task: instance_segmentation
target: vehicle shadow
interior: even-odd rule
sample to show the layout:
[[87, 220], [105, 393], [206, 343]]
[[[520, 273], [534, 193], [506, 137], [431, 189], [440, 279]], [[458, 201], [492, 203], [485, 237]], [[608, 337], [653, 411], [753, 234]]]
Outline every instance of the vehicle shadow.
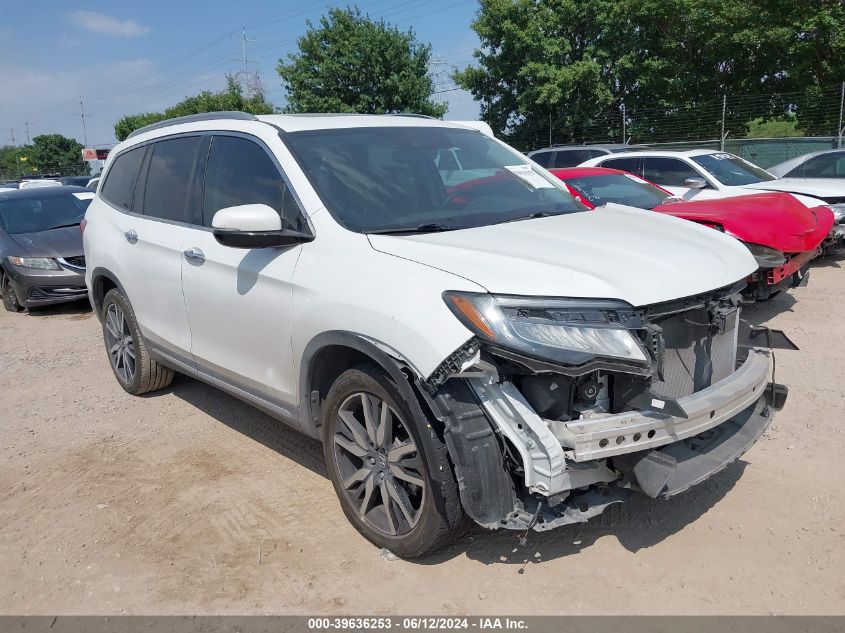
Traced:
[[253, 407], [218, 389], [193, 378], [177, 374], [176, 378], [168, 389], [157, 392], [151, 396], [169, 392], [227, 426], [321, 476], [328, 477], [324, 462], [321, 443], [290, 427]]
[[526, 533], [502, 530], [493, 532], [475, 527], [449, 547], [428, 557], [410, 561], [424, 565], [434, 565], [461, 555], [485, 564], [513, 565], [518, 567], [517, 574], [525, 573], [529, 565], [578, 554], [604, 536], [614, 537], [627, 550], [633, 553], [653, 546], [692, 524], [722, 499], [740, 479], [747, 463], [739, 459], [721, 472], [688, 491], [667, 500], [654, 500], [640, 494], [633, 494], [626, 503], [611, 505], [600, 515], [585, 523], [564, 526], [548, 532], [529, 532], [524, 545], [520, 545], [520, 539]]
[[86, 318], [93, 315], [93, 311], [87, 298], [69, 303], [51, 305], [29, 309], [25, 314], [25, 316], [38, 318], [58, 316], [68, 316], [72, 318]]
[[764, 325], [779, 314], [786, 312], [792, 312], [798, 301], [791, 292], [784, 291], [765, 301], [748, 304], [743, 305], [742, 309], [741, 318], [756, 326]]

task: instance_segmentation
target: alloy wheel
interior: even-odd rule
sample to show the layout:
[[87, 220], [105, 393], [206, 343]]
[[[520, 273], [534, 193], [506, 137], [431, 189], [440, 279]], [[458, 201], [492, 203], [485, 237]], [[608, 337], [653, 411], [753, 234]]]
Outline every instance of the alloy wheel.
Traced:
[[136, 362], [134, 343], [124, 311], [115, 303], [110, 303], [107, 309], [105, 322], [106, 334], [106, 342], [111, 364], [116, 374], [126, 383], [131, 383], [135, 376]]
[[361, 520], [374, 529], [394, 538], [410, 532], [417, 524], [422, 515], [426, 485], [421, 455], [405, 423], [394, 409], [383, 399], [370, 393], [358, 392], [347, 397], [338, 409], [334, 437], [334, 454], [344, 491]]

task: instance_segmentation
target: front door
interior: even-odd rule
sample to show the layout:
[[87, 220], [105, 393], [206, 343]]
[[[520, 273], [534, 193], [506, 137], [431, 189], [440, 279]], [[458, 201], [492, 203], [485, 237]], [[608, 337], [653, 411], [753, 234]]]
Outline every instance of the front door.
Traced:
[[211, 230], [213, 215], [222, 208], [253, 203], [267, 204], [279, 212], [285, 226], [301, 229], [305, 221], [282, 176], [280, 167], [267, 148], [258, 139], [244, 135], [220, 133], [213, 135], [206, 168], [202, 222], [203, 226], [190, 229], [183, 246], [186, 255], [182, 268], [183, 289], [192, 330], [192, 355], [199, 371], [231, 384], [292, 414], [297, 401], [291, 347], [290, 328], [293, 272], [301, 249], [300, 245], [282, 248], [242, 249], [223, 246], [216, 241]]

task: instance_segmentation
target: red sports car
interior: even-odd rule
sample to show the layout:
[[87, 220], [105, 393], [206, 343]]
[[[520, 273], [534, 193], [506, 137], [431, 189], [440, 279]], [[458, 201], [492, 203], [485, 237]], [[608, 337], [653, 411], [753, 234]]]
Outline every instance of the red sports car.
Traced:
[[809, 262], [819, 254], [821, 245], [834, 225], [833, 212], [826, 206], [809, 208], [789, 194], [773, 192], [726, 198], [695, 201], [680, 201], [667, 191], [656, 185], [624, 171], [595, 167], [551, 169], [565, 183], [575, 198], [592, 209], [608, 203], [616, 203], [651, 210], [700, 223], [726, 233], [744, 242], [760, 264], [759, 270], [748, 279], [747, 297], [763, 301], [788, 285], [797, 285], [805, 279]]

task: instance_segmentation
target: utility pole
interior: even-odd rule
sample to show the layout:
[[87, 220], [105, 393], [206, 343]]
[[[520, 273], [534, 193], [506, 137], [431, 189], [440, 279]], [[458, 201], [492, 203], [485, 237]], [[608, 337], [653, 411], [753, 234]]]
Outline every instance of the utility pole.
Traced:
[[723, 96], [722, 112], [721, 123], [720, 146], [720, 151], [725, 152], [725, 129], [726, 107], [726, 93]]
[[25, 121], [26, 132], [27, 144], [29, 144], [31, 143], [30, 139], [29, 126], [29, 122], [27, 121]]
[[87, 147], [87, 133], [85, 119], [83, 99], [81, 95], [80, 97], [81, 120], [82, 122], [83, 132], [84, 146]]
[[11, 143], [14, 147], [15, 144], [14, 127], [10, 127], [11, 137]]
[[839, 115], [838, 136], [837, 148], [840, 149], [842, 148], [843, 131], [843, 109], [845, 109], [845, 82], [843, 82], [841, 88], [840, 111]]
[[242, 55], [240, 59], [236, 59], [230, 60], [242, 64], [243, 70], [241, 71], [243, 79], [242, 83], [245, 88], [246, 96], [248, 97], [252, 96], [253, 91], [253, 87], [248, 68], [249, 63], [258, 63], [254, 60], [247, 60], [246, 49], [247, 42], [255, 42], [256, 39], [247, 37], [245, 27], [242, 27], [242, 31], [239, 37], [234, 34], [230, 34], [230, 38], [241, 39]]
[[626, 116], [626, 110], [625, 105], [623, 102], [621, 107], [622, 113], [622, 140], [623, 144], [627, 144]]

